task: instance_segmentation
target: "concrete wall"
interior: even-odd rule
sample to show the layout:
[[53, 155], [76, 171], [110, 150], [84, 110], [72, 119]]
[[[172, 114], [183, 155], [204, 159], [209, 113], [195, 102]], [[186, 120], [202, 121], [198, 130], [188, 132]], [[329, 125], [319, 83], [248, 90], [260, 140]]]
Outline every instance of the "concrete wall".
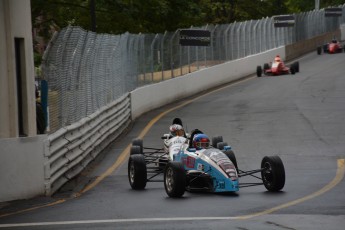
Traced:
[[24, 79], [22, 84], [23, 92], [23, 111], [24, 131], [27, 136], [36, 136], [36, 125], [34, 74], [33, 51], [30, 0], [0, 0], [0, 109], [0, 138], [19, 137], [18, 124], [18, 107], [16, 71], [15, 52], [15, 38], [20, 38], [23, 42], [23, 48], [22, 52], [23, 56], [22, 63], [22, 70], [21, 72]]
[[44, 142], [48, 137], [45, 135], [39, 135], [39, 136], [23, 138], [4, 138], [0, 139], [1, 152], [0, 169], [0, 202], [19, 199], [31, 198], [35, 196], [44, 194]]
[[[39, 195], [44, 194], [44, 165], [43, 142], [47, 138], [46, 135], [40, 136], [36, 136], [36, 116], [35, 97], [34, 74], [33, 49], [30, 0], [0, 0], [0, 202], [3, 201], [28, 198]], [[22, 92], [22, 109], [24, 134], [28, 137], [19, 138], [17, 76], [15, 46], [15, 39], [20, 41], [21, 60]]]
[[248, 75], [254, 74], [258, 65], [264, 66], [262, 64], [272, 61], [278, 53], [284, 61], [285, 57], [285, 47], [281, 47], [266, 52], [250, 56], [240, 59], [228, 62], [205, 69], [200, 70], [192, 73], [162, 82], [138, 88], [131, 92], [131, 102], [132, 118], [133, 120], [142, 114], [151, 110], [175, 101], [176, 100], [187, 97], [207, 89], [224, 84]]
[[315, 51], [315, 54], [318, 46], [321, 46], [326, 43], [331, 41], [334, 36], [338, 39], [342, 38], [341, 37], [341, 31], [339, 28], [338, 30], [321, 35], [310, 39], [291, 44], [286, 46], [286, 60], [291, 60], [309, 52]]

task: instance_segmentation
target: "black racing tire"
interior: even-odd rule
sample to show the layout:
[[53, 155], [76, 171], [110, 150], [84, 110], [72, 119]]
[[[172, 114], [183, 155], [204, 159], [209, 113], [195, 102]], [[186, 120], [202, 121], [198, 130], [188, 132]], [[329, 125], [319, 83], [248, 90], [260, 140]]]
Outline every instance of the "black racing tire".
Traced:
[[299, 63], [297, 60], [295, 63], [294, 61], [295, 68], [295, 72], [298, 73], [299, 71]]
[[262, 75], [262, 70], [261, 66], [257, 66], [256, 72], [257, 76], [257, 77], [261, 77]]
[[284, 187], [285, 183], [285, 169], [282, 161], [280, 157], [278, 156], [266, 156], [262, 159], [261, 166], [261, 170], [262, 168], [261, 174], [264, 186], [265, 186], [268, 191], [276, 192], [281, 190]]
[[147, 169], [145, 160], [144, 156], [139, 154], [134, 154], [136, 155], [131, 155], [128, 162], [128, 177], [130, 185], [134, 190], [140, 190], [145, 188], [146, 187], [147, 179]]
[[182, 120], [179, 118], [174, 118], [172, 124], [177, 124], [183, 126]]
[[239, 172], [236, 158], [234, 152], [231, 150], [227, 150], [224, 152], [234, 165], [236, 169], [237, 173]]
[[142, 148], [140, 146], [136, 145], [132, 145], [130, 149], [130, 155], [135, 155], [140, 154], [138, 155], [143, 155]]
[[183, 165], [182, 162], [179, 162], [169, 161], [164, 171], [164, 185], [167, 195], [174, 198], [178, 197], [182, 197], [185, 191], [186, 187], [186, 173]]
[[328, 44], [324, 44], [323, 47], [323, 51], [324, 53], [328, 53]]
[[220, 150], [224, 150], [224, 147], [229, 145], [228, 144], [227, 142], [218, 142], [216, 148]]
[[293, 76], [296, 72], [296, 70], [295, 63], [293, 63], [290, 67], [290, 72]]
[[268, 63], [264, 63], [263, 70], [265, 71], [269, 69], [270, 69], [270, 65]]
[[320, 55], [321, 55], [322, 51], [322, 47], [317, 47], [317, 54]]
[[139, 138], [136, 138], [132, 140], [132, 146], [140, 146], [140, 150], [142, 154], [143, 152], [143, 140]]
[[170, 159], [164, 158], [159, 158], [158, 161], [158, 169], [160, 170], [164, 170], [169, 160]]
[[221, 136], [216, 136], [212, 138], [212, 146], [215, 148], [217, 148], [217, 144], [220, 142], [223, 142], [223, 137]]

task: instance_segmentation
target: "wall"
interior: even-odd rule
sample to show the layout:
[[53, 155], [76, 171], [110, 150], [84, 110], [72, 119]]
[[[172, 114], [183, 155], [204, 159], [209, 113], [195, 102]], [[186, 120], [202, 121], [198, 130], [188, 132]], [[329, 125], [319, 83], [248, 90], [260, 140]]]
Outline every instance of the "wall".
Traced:
[[19, 199], [31, 198], [35, 196], [44, 194], [44, 142], [47, 138], [46, 134], [37, 136], [25, 138], [4, 138], [0, 139], [1, 152], [0, 169], [0, 202]]
[[315, 51], [315, 54], [318, 46], [321, 46], [326, 43], [331, 41], [334, 36], [339, 39], [341, 38], [341, 31], [340, 29], [336, 30], [336, 31], [323, 34], [324, 35], [317, 36], [313, 38], [294, 43], [286, 46], [286, 60], [291, 60], [305, 54], [309, 52]]
[[23, 63], [22, 73], [25, 79], [23, 81], [22, 88], [24, 89], [23, 100], [23, 112], [25, 132], [28, 136], [36, 136], [36, 131], [35, 100], [33, 52], [31, 25], [31, 13], [30, 0], [0, 0], [0, 89], [0, 138], [19, 137], [18, 126], [18, 116], [16, 71], [15, 54], [15, 38], [22, 38], [24, 48], [22, 52], [24, 56], [22, 61]]
[[[40, 194], [44, 194], [44, 166], [43, 141], [47, 138], [46, 135], [40, 136], [36, 136], [36, 117], [34, 75], [33, 48], [31, 27], [31, 13], [30, 0], [0, 0], [0, 201], [29, 198]], [[23, 89], [23, 112], [25, 133], [28, 137], [19, 138], [18, 120], [17, 85], [15, 54], [15, 38], [20, 38], [22, 42], [22, 59], [21, 57], [23, 82], [21, 86]]]
[[278, 53], [284, 61], [285, 57], [285, 47], [281, 47], [266, 52], [231, 61], [204, 69], [179, 77], [158, 83], [138, 88], [131, 92], [131, 104], [132, 118], [133, 120], [142, 114], [151, 110], [172, 102], [179, 99], [187, 97], [207, 89], [227, 83], [254, 73], [258, 65], [264, 66], [262, 64], [272, 61]]

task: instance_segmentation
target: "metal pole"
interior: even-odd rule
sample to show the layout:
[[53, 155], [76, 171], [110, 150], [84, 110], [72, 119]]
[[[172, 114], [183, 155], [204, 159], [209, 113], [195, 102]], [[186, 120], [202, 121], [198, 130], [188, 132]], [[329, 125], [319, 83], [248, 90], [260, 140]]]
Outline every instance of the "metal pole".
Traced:
[[91, 30], [92, 32], [96, 32], [96, 21], [95, 6], [95, 0], [90, 0], [90, 8], [91, 24]]
[[164, 41], [167, 34], [167, 31], [165, 31], [165, 32], [162, 39], [161, 44], [161, 60], [162, 76], [162, 82], [164, 79], [164, 66], [165, 68], [164, 63]]
[[319, 10], [320, 2], [320, 0], [315, 0], [315, 10]]
[[172, 37], [170, 41], [170, 50], [171, 52], [170, 61], [171, 59], [170, 64], [171, 68], [172, 78], [174, 78], [174, 68], [175, 68], [173, 56], [173, 40], [179, 31], [177, 30], [176, 30]]

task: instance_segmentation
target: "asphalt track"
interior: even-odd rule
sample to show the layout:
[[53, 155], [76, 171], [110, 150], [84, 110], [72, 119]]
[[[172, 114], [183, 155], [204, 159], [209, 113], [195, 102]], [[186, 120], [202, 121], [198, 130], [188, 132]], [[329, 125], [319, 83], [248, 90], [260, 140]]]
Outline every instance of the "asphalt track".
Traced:
[[[345, 54], [327, 55], [318, 55], [314, 52], [300, 58], [300, 74], [258, 78], [253, 76], [241, 81], [201, 95], [178, 102], [147, 113], [136, 120], [128, 133], [110, 145], [89, 171], [82, 174], [75, 182], [67, 186], [52, 198], [41, 197], [27, 201], [19, 201], [1, 204], [0, 217], [0, 228], [7, 229], [345, 229], [345, 184], [344, 180], [345, 138], [345, 70], [343, 66]], [[258, 168], [262, 158], [267, 155], [279, 155], [284, 162], [286, 173], [286, 184], [282, 192], [270, 193], [262, 186], [241, 189], [237, 194], [224, 194], [186, 193], [182, 199], [168, 199], [162, 183], [149, 183], [144, 191], [132, 191], [128, 183], [127, 172], [128, 146], [134, 137], [143, 137], [145, 146], [158, 147], [162, 146], [160, 135], [166, 133], [173, 117], [181, 117], [188, 132], [197, 127], [211, 137], [219, 135], [232, 146], [237, 158], [239, 168], [245, 170]], [[251, 178], [243, 178], [243, 183]], [[81, 186], [88, 182], [86, 187]]]

